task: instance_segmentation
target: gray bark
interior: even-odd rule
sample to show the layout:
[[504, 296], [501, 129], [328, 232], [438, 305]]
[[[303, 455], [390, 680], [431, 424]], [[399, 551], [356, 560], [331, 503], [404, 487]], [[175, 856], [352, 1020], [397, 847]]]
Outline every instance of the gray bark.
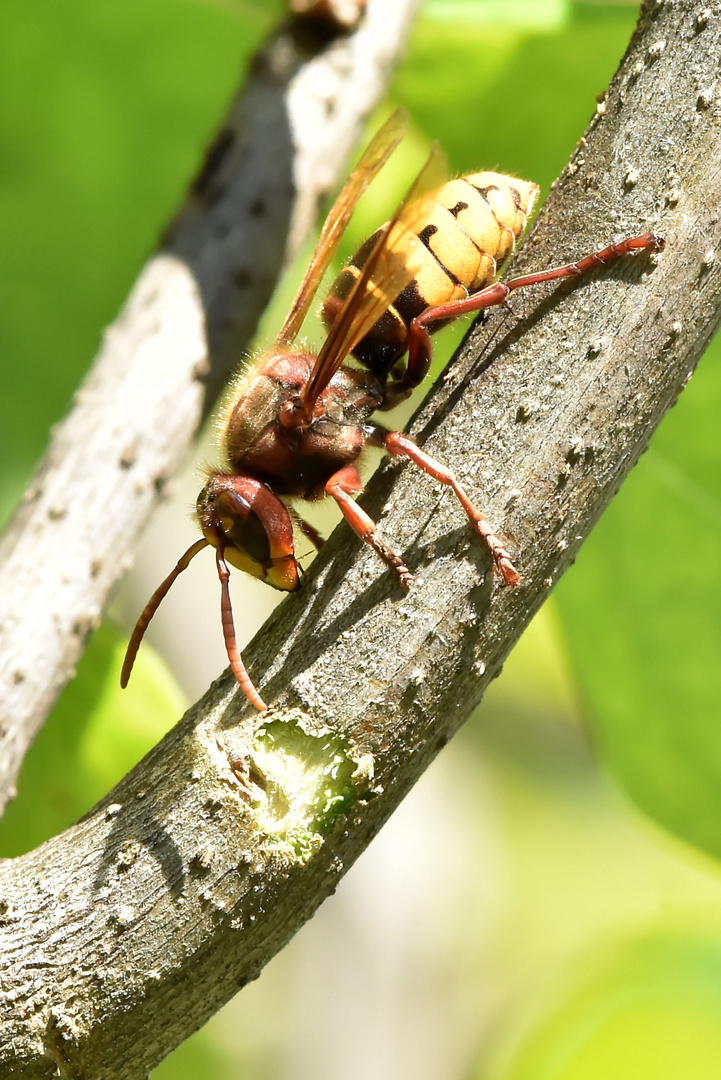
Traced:
[[663, 413], [673, 404], [719, 323], [721, 144], [716, 80], [721, 34], [718, 11], [695, 3], [649, 0], [618, 73], [512, 269], [514, 273], [566, 261], [621, 237], [654, 228], [668, 239], [661, 256], [629, 259], [576, 282], [530, 290], [513, 298], [514, 318], [499, 310], [474, 330], [420, 411], [411, 430], [430, 452], [451, 466], [507, 537], [525, 581], [515, 590], [500, 588], [456, 501], [407, 465], [387, 464], [370, 484], [363, 505], [383, 522], [384, 535], [417, 574], [413, 589], [403, 596], [375, 557], [342, 526], [320, 554], [307, 585], [273, 614], [244, 657], [274, 712], [256, 715], [226, 673], [151, 754], [87, 818], [36, 851], [0, 866], [0, 953], [5, 960], [0, 1076], [113, 1078], [141, 1076], [260, 971], [334, 887], [436, 753], [473, 709], [515, 642], [642, 451]]
[[372, 0], [357, 31], [328, 40], [327, 29], [317, 35], [306, 20], [289, 21], [260, 52], [173, 224], [168, 228], [162, 252], [145, 267], [117, 321], [106, 331], [101, 349], [68, 417], [54, 430], [51, 445], [0, 544], [0, 811], [14, 795], [17, 775], [25, 753], [77, 663], [112, 588], [127, 567], [138, 538], [165, 487], [187, 453], [200, 420], [247, 347], [285, 261], [293, 257], [314, 223], [319, 201], [335, 188], [367, 115], [383, 96], [391, 70], [401, 51], [418, 0]]

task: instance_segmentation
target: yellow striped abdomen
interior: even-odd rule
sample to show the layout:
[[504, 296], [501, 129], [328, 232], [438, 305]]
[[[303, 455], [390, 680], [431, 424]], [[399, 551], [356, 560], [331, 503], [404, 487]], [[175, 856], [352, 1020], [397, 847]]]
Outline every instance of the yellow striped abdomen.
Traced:
[[[480, 172], [449, 181], [434, 193], [425, 224], [416, 232], [426, 250], [421, 269], [353, 350], [356, 357], [383, 379], [406, 349], [409, 323], [428, 307], [441, 305], [478, 291], [493, 281], [499, 265], [509, 256], [525, 226], [538, 190], [535, 184], [492, 172]], [[335, 280], [323, 309], [324, 321], [330, 326], [374, 246], [377, 232], [359, 250]]]

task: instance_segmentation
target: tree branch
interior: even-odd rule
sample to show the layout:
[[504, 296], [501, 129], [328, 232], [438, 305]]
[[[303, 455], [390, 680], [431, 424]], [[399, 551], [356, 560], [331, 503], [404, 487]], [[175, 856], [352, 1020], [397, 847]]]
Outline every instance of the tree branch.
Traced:
[[413, 423], [414, 433], [436, 455], [451, 466], [508, 537], [525, 582], [516, 590], [499, 588], [456, 503], [407, 466], [387, 465], [374, 479], [364, 501], [418, 576], [405, 597], [377, 561], [342, 525], [317, 559], [308, 587], [278, 608], [245, 656], [252, 673], [277, 711], [255, 715], [227, 673], [138, 767], [85, 819], [38, 850], [0, 866], [0, 948], [7, 963], [0, 1060], [16, 1076], [130, 1077], [141, 1076], [260, 971], [334, 887], [436, 753], [474, 707], [510, 649], [648, 442], [651, 432], [678, 394], [719, 322], [719, 108], [714, 91], [721, 34], [718, 16], [700, 5], [648, 0], [623, 64], [513, 268], [514, 272], [565, 261], [626, 234], [654, 228], [667, 237], [667, 250], [656, 259], [630, 259], [570, 285], [536, 290], [514, 300], [515, 319], [497, 312], [473, 332]]
[[373, 0], [355, 32], [331, 38], [307, 19], [289, 20], [260, 51], [177, 217], [167, 231], [162, 252], [147, 264], [117, 322], [106, 332], [100, 352], [67, 418], [55, 430], [50, 447], [0, 545], [0, 811], [14, 794], [17, 775], [25, 753], [73, 670], [113, 586], [126, 568], [140, 532], [188, 450], [200, 420], [248, 344], [285, 261], [297, 251], [315, 221], [319, 201], [335, 188], [367, 115], [383, 96], [391, 69], [402, 48], [417, 0]]

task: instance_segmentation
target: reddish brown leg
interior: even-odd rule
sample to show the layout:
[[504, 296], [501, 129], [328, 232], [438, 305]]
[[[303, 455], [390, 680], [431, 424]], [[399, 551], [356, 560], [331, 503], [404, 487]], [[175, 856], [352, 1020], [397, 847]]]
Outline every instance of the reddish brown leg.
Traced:
[[498, 282], [468, 297], [435, 307], [429, 307], [411, 322], [409, 329], [407, 371], [396, 389], [409, 391], [417, 386], [428, 371], [432, 354], [432, 349], [428, 328], [435, 322], [482, 310], [505, 302], [509, 294], [514, 290], [539, 283], [581, 275], [598, 266], [606, 264], [624, 256], [641, 250], [661, 251], [666, 241], [651, 231], [640, 236], [628, 238], [584, 257], [577, 262], [517, 277], [506, 282]]
[[231, 668], [240, 686], [251, 703], [260, 711], [264, 711], [268, 708], [260, 696], [253, 684], [244, 665], [237, 646], [229, 587], [230, 572], [224, 557], [224, 545], [220, 543], [216, 549], [216, 562], [221, 585], [221, 618], [226, 649]]
[[361, 477], [356, 467], [349, 465], [338, 470], [326, 483], [325, 490], [337, 503], [347, 521], [358, 536], [374, 550], [390, 569], [395, 572], [402, 587], [406, 590], [412, 582], [413, 576], [399, 557], [377, 536], [375, 523], [351, 497], [358, 494], [362, 489]]
[[153, 616], [172, 585], [181, 572], [185, 570], [196, 554], [208, 545], [209, 541], [203, 538], [195, 542], [184, 554], [179, 560], [175, 567], [153, 594], [143, 610], [134, 629], [127, 648], [122, 669], [120, 681], [121, 688], [126, 688], [144, 634]]
[[389, 453], [398, 457], [407, 457], [433, 478], [452, 488], [464, 509], [474, 529], [485, 543], [505, 584], [511, 586], [517, 586], [522, 579], [514, 567], [510, 556], [482, 514], [476, 509], [463, 488], [456, 479], [452, 471], [426, 454], [409, 437], [397, 432], [388, 432], [384, 439], [384, 446]]

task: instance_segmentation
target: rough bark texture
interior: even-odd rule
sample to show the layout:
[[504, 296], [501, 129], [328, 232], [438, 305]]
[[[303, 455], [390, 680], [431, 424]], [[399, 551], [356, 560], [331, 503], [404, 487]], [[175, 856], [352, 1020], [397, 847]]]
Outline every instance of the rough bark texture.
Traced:
[[[627, 260], [584, 280], [515, 297], [515, 319], [500, 311], [476, 328], [416, 419], [412, 430], [431, 452], [451, 465], [511, 543], [524, 582], [517, 590], [500, 589], [457, 504], [407, 465], [389, 465], [374, 479], [364, 502], [417, 575], [413, 589], [403, 597], [375, 557], [341, 527], [323, 551], [305, 589], [278, 608], [245, 656], [252, 673], [278, 713], [255, 715], [229, 676], [221, 678], [164, 741], [83, 821], [36, 851], [0, 866], [0, 953], [5, 959], [0, 1076], [124, 1078], [141, 1076], [259, 971], [329, 893], [449, 736], [469, 714], [514, 643], [646, 445], [653, 428], [680, 392], [720, 320], [719, 227], [721, 139], [715, 85], [721, 33], [717, 8], [650, 0], [618, 74], [512, 270], [560, 263], [626, 234], [656, 229], [668, 238], [664, 254]], [[299, 774], [314, 767], [329, 791], [306, 803], [277, 765], [280, 748]]]
[[187, 453], [200, 420], [248, 344], [285, 260], [295, 254], [315, 221], [319, 200], [335, 188], [369, 111], [381, 100], [391, 69], [402, 48], [417, 0], [372, 0], [358, 30], [336, 38], [309, 20], [290, 21], [260, 51], [177, 217], [167, 231], [163, 252], [146, 266], [117, 322], [106, 332], [101, 350], [70, 414], [55, 430], [50, 448], [0, 544], [0, 812], [13, 793], [24, 754], [73, 671], [112, 587], [127, 567], [133, 548], [165, 485]]

